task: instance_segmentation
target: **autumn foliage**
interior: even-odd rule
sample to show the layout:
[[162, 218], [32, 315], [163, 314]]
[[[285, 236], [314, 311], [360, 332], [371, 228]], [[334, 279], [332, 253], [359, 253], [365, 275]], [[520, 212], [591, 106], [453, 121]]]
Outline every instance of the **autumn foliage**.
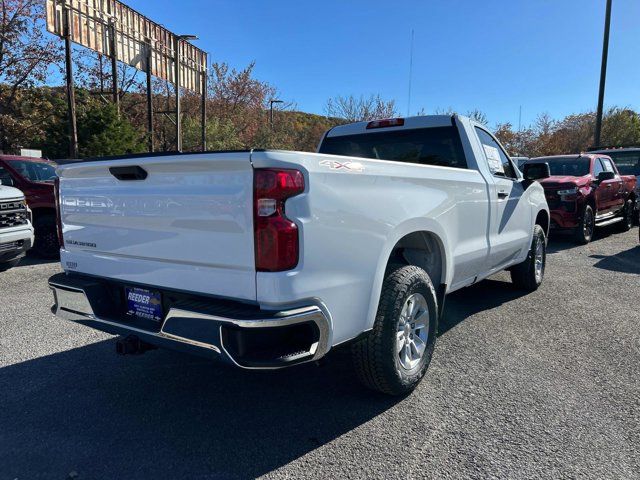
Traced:
[[[39, 148], [50, 158], [66, 157], [68, 153], [66, 98], [62, 41], [45, 32], [43, 0], [0, 0], [0, 151], [13, 152], [22, 147]], [[270, 123], [269, 100], [287, 97], [274, 86], [254, 77], [254, 63], [237, 70], [222, 61], [210, 64], [207, 101], [206, 136], [208, 149], [272, 148], [313, 151], [325, 130], [341, 123], [399, 115], [395, 101], [383, 99], [378, 95], [357, 95], [339, 96], [327, 100], [323, 116], [300, 112], [293, 103], [275, 103], [274, 122]], [[120, 116], [113, 105], [110, 92], [112, 88], [109, 61], [87, 50], [74, 48], [74, 78], [76, 89], [80, 154], [84, 157], [146, 151], [151, 140], [148, 135], [144, 74], [124, 65], [119, 65]], [[495, 123], [496, 134], [511, 154], [529, 156], [579, 152], [593, 145], [594, 112], [583, 112], [557, 120], [544, 113], [531, 125], [518, 130], [508, 123]], [[154, 128], [153, 143], [156, 150], [175, 150], [175, 129], [171, 113], [175, 108], [174, 86], [158, 79], [153, 80]], [[640, 145], [640, 116], [630, 108], [611, 108], [605, 115], [602, 137], [605, 145]], [[200, 98], [185, 91], [183, 95], [183, 149], [196, 150], [201, 147]], [[472, 108], [467, 113], [482, 123], [489, 123], [484, 113]], [[434, 113], [453, 113], [449, 108]]]

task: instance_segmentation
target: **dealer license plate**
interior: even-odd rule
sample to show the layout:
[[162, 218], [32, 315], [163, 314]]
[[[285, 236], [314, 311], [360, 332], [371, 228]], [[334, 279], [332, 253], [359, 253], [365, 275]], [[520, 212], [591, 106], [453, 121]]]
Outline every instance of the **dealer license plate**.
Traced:
[[125, 292], [127, 304], [127, 314], [139, 318], [160, 322], [163, 318], [161, 296], [160, 292], [134, 287], [125, 287]]

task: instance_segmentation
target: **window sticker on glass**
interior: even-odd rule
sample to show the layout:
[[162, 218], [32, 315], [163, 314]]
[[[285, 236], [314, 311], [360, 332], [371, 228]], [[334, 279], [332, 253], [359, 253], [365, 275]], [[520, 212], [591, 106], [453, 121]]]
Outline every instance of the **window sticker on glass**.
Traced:
[[489, 168], [492, 173], [504, 173], [504, 167], [501, 160], [499, 150], [495, 147], [488, 145], [483, 144], [484, 149], [488, 162]]

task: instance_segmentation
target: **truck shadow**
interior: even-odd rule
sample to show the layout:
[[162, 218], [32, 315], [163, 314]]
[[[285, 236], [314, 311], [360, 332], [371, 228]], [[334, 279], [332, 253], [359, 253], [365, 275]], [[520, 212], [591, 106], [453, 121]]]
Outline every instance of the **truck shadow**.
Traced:
[[511, 283], [490, 278], [482, 281], [472, 286], [462, 289], [446, 297], [444, 316], [440, 319], [438, 335], [443, 335], [470, 316], [481, 311], [492, 309], [521, 297], [527, 295], [527, 292], [515, 288]]
[[33, 254], [28, 254], [22, 258], [20, 262], [15, 268], [25, 267], [32, 266], [43, 265], [60, 263], [60, 258], [50, 259], [45, 259], [37, 256]]
[[74, 470], [83, 478], [255, 478], [284, 465], [360, 426], [398, 403], [401, 399], [377, 395], [362, 389], [353, 377], [344, 351], [336, 351], [332, 360], [322, 367], [307, 365], [283, 371], [257, 373], [233, 370], [211, 362], [168, 351], [153, 351], [139, 357], [117, 357], [114, 352], [114, 342], [109, 340], [24, 362], [0, 369], [0, 462], [3, 478], [65, 478]]
[[[275, 372], [253, 372], [233, 370], [211, 362], [165, 350], [151, 351], [142, 356], [120, 357], [114, 354], [114, 340], [108, 340], [0, 368], [0, 463], [7, 478], [66, 477], [74, 470], [82, 478], [254, 478], [287, 464], [368, 422], [404, 400], [372, 393], [361, 387], [353, 375], [348, 348], [335, 349], [324, 366], [308, 365]], [[518, 298], [522, 293], [497, 280], [490, 279], [449, 296], [440, 336], [474, 313]]]
[[640, 274], [640, 246], [636, 246], [630, 249], [611, 256], [597, 255], [592, 255], [589, 257], [600, 260], [595, 264], [594, 267], [615, 272], [636, 274]]
[[[581, 246], [574, 241], [571, 232], [556, 231], [552, 231], [550, 235], [547, 249], [547, 253], [552, 254], [562, 251], [580, 247]], [[618, 233], [617, 226], [615, 225], [604, 227], [597, 227], [591, 243], [594, 243], [609, 237]]]

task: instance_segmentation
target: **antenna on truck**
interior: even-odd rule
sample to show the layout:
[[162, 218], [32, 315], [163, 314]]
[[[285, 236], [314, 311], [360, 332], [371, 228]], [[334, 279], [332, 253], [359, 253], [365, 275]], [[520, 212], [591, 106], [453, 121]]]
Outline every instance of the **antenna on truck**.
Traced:
[[411, 116], [410, 112], [411, 104], [411, 98], [412, 80], [413, 58], [414, 35], [414, 31], [412, 28], [411, 33], [410, 51], [409, 70], [408, 94], [407, 117]]

